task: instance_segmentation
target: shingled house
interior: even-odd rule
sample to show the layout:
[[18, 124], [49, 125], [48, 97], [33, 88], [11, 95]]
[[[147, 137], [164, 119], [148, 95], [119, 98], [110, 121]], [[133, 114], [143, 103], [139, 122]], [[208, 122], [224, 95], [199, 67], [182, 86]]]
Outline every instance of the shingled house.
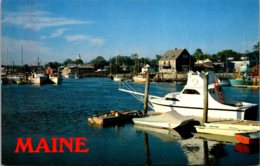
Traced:
[[192, 65], [191, 58], [189, 52], [185, 49], [179, 49], [175, 48], [174, 50], [170, 50], [165, 53], [163, 57], [159, 60], [159, 72], [162, 73], [175, 73], [183, 71], [188, 71]]

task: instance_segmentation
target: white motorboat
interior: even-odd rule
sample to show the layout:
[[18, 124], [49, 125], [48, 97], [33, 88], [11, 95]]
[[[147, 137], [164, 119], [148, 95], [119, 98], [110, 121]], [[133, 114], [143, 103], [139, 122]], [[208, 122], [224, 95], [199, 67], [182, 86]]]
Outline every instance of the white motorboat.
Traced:
[[[190, 71], [188, 74], [188, 78], [187, 83], [181, 92], [168, 93], [165, 97], [157, 98], [159, 97], [150, 97], [149, 99], [155, 111], [160, 112], [176, 111], [180, 114], [185, 116], [189, 116], [202, 117], [203, 113], [203, 95], [204, 97], [203, 88], [203, 77], [204, 73], [197, 72], [197, 73]], [[255, 120], [257, 117], [257, 109], [258, 105], [253, 103], [241, 102], [233, 99], [227, 96], [222, 90], [219, 79], [215, 75], [214, 73], [209, 73], [208, 98], [208, 118], [227, 119], [242, 120], [246, 119]]]
[[14, 81], [12, 82], [18, 83], [16, 82], [22, 78], [20, 75], [10, 75], [6, 77], [9, 78], [7, 79]]
[[[188, 74], [188, 79], [186, 84], [181, 92], [175, 92], [167, 94], [163, 97], [153, 96], [149, 95], [149, 100], [155, 112], [166, 112], [175, 111], [180, 114], [184, 116], [202, 117], [203, 115], [204, 102], [203, 83], [203, 78], [205, 73], [195, 72], [190, 71]], [[231, 98], [224, 93], [221, 86], [222, 86], [220, 81], [213, 72], [209, 72], [208, 96], [208, 118], [217, 119], [222, 119], [245, 120], [256, 120], [257, 118], [258, 105], [256, 104], [238, 101]], [[144, 95], [144, 94], [129, 90], [119, 89], [121, 91], [130, 93], [134, 95]]]
[[134, 76], [132, 77], [134, 78], [132, 78], [134, 82], [146, 82], [146, 74], [139, 74]]
[[114, 78], [113, 76], [113, 80], [118, 82], [123, 81], [123, 78], [116, 75]]

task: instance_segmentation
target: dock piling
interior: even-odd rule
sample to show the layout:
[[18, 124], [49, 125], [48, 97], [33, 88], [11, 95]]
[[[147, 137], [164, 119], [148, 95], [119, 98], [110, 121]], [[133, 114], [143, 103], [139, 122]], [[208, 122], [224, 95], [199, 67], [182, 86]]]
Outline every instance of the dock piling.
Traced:
[[203, 87], [204, 99], [204, 103], [203, 116], [202, 123], [207, 123], [208, 121], [208, 73], [205, 73], [204, 78]]
[[149, 81], [150, 83], [149, 74], [149, 65], [146, 65], [147, 68], [146, 77], [145, 91], [144, 98], [144, 116], [148, 115], [147, 114], [148, 106], [148, 101], [149, 87]]

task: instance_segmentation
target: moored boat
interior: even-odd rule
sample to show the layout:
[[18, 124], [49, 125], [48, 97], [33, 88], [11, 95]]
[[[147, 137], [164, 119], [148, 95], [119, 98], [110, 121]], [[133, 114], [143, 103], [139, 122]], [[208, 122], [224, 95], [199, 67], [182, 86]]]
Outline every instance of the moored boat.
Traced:
[[246, 144], [259, 144], [260, 135], [260, 131], [256, 131], [256, 132], [237, 133], [235, 134], [236, 140], [237, 140], [241, 143]]
[[32, 82], [31, 83], [39, 85], [46, 83], [47, 79], [48, 81], [48, 76], [45, 74], [38, 73], [34, 73], [27, 79], [30, 79], [28, 80]]
[[[202, 117], [204, 108], [203, 101], [204, 94], [203, 89], [203, 79], [204, 73], [197, 72], [197, 73], [190, 71], [188, 74], [188, 78], [187, 83], [181, 92], [176, 92], [170, 93], [161, 98], [155, 97], [150, 97], [149, 100], [152, 105], [154, 110], [158, 112], [162, 112], [175, 111], [184, 116], [189, 116]], [[219, 80], [214, 73], [209, 72], [208, 97], [208, 117], [211, 118], [223, 119], [244, 120], [244, 119], [251, 120], [256, 120], [257, 116], [258, 105], [253, 103], [249, 103], [235, 100], [225, 94], [223, 90]]]
[[113, 77], [113, 80], [117, 82], [123, 81], [123, 78], [116, 75], [117, 76]]
[[49, 80], [54, 84], [60, 84], [62, 80], [63, 79], [59, 76], [49, 76]]
[[235, 137], [234, 136], [239, 133], [255, 132], [259, 132], [260, 130], [260, 124], [256, 121], [220, 121], [218, 122], [204, 123], [204, 124], [199, 126], [195, 126], [197, 132], [200, 133], [212, 134], [216, 135], [231, 136]]
[[256, 132], [256, 130], [244, 130], [229, 128], [230, 129], [225, 128], [221, 128], [209, 126], [195, 126], [196, 131], [199, 133], [213, 134], [216, 135], [231, 136], [235, 136], [235, 134], [249, 132]]
[[132, 79], [134, 82], [138, 82], [141, 83], [142, 82], [146, 82], [146, 73], [147, 73], [150, 66], [147, 64], [147, 65], [143, 67], [141, 72], [133, 76]]
[[250, 80], [236, 79], [229, 79], [230, 85], [233, 86], [247, 85], [251, 85], [252, 83], [252, 81]]
[[134, 82], [146, 82], [146, 74], [139, 74], [132, 77], [132, 78]]
[[238, 73], [237, 71], [237, 75], [235, 79], [229, 79], [230, 85], [233, 86], [249, 85], [252, 85], [253, 81], [252, 83], [251, 77], [247, 74], [251, 71], [251, 68], [246, 66], [239, 66], [241, 67], [237, 69]]

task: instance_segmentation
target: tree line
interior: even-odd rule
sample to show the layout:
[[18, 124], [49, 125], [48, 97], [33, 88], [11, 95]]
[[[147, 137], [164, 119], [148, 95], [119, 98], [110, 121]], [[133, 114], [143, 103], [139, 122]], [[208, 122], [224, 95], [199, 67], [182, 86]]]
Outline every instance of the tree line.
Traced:
[[[129, 55], [131, 56], [118, 55], [107, 60], [102, 56], [98, 56], [87, 63], [92, 65], [97, 69], [102, 69], [106, 66], [110, 68], [111, 68], [112, 72], [117, 71], [121, 71], [122, 73], [122, 67], [125, 67], [127, 71], [136, 72], [140, 71], [140, 70], [144, 65], [149, 64], [152, 68], [157, 68], [159, 63], [158, 63], [162, 55], [155, 55], [155, 58], [151, 59], [152, 58], [147, 58], [141, 57], [136, 53], [134, 54]], [[232, 50], [231, 49], [225, 50], [220, 51], [215, 54], [210, 55], [210, 54], [203, 53], [203, 51], [199, 48], [193, 53], [191, 57], [194, 62], [198, 60], [209, 59], [213, 62], [225, 62], [229, 56], [233, 56], [235, 60], [239, 60], [242, 56], [246, 56], [250, 59], [251, 58], [256, 59], [256, 60], [259, 65], [259, 41], [254, 45], [253, 46], [253, 51], [249, 52], [250, 51], [246, 51], [246, 53], [239, 53]], [[62, 63], [56, 62], [49, 62], [45, 64], [44, 68], [51, 67], [55, 69], [62, 66], [78, 65], [82, 65], [87, 64], [80, 59], [73, 60], [69, 59], [67, 59]], [[28, 65], [25, 65], [26, 68], [28, 68]]]

